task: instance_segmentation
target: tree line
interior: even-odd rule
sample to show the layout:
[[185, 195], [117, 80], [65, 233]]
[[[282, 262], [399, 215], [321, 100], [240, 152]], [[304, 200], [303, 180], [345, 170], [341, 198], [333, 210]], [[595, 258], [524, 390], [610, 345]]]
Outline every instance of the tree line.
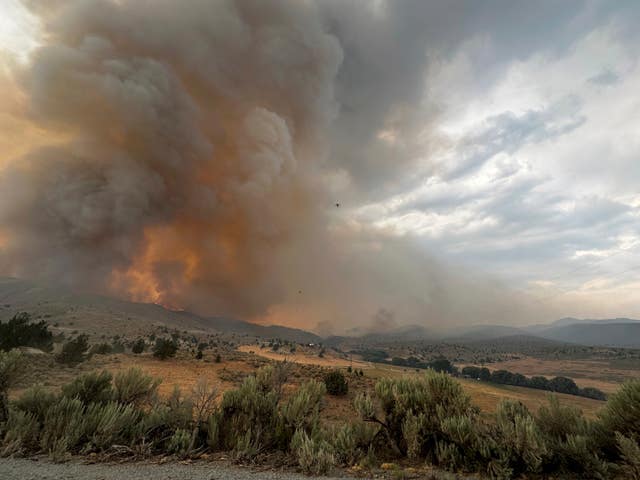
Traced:
[[462, 368], [461, 373], [464, 377], [473, 378], [482, 381], [500, 384], [519, 386], [585, 397], [600, 400], [606, 400], [606, 394], [597, 388], [591, 387], [580, 388], [571, 378], [560, 376], [549, 379], [543, 376], [536, 376], [528, 377], [519, 373], [515, 373], [502, 369], [491, 372], [487, 367], [467, 366]]
[[367, 349], [349, 352], [352, 354], [360, 355], [363, 360], [369, 362], [386, 364], [408, 368], [421, 369], [431, 369], [439, 372], [443, 372], [453, 374], [457, 374], [457, 368], [445, 357], [441, 355], [429, 361], [424, 361], [414, 356], [409, 356], [408, 358], [398, 357], [392, 357], [390, 360], [386, 351], [375, 349]]

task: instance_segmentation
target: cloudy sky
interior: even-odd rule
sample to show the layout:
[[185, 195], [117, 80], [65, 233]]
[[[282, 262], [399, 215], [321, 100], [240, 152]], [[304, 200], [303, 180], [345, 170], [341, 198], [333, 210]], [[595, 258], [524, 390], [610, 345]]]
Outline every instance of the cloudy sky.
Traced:
[[[306, 149], [310, 142], [295, 139], [302, 126], [293, 133], [293, 157], [308, 155], [309, 150], [320, 159], [311, 170], [324, 192], [323, 220], [328, 231], [357, 243], [372, 236], [388, 245], [407, 242], [456, 278], [453, 289], [465, 296], [464, 278], [496, 286], [491, 295], [518, 298], [499, 319], [516, 323], [535, 320], [535, 315], [513, 313], [519, 309], [537, 309], [542, 322], [561, 316], [601, 317], [640, 316], [640, 86], [639, 41], [640, 4], [635, 1], [440, 1], [329, 1], [308, 2], [285, 20], [297, 36], [304, 22], [318, 26], [318, 37], [327, 42], [308, 62], [322, 58], [326, 67], [316, 78], [322, 101], [312, 119], [322, 132], [322, 149]], [[42, 12], [42, 2], [27, 2], [31, 12], [17, 0], [3, 0], [0, 4], [0, 43], [6, 72], [28, 68], [39, 45], [51, 43], [41, 25], [56, 15]], [[289, 80], [297, 75], [296, 66], [283, 60], [292, 50], [286, 31], [272, 46], [269, 58]], [[285, 294], [270, 302], [267, 293], [250, 317], [278, 311], [284, 320], [291, 301]], [[265, 108], [283, 116], [292, 133], [291, 121], [275, 101]], [[368, 307], [374, 320], [378, 312], [394, 309], [384, 302]], [[483, 307], [472, 302], [470, 308], [455, 314], [463, 316]], [[92, 22], [79, 14], [73, 18], [80, 25]], [[300, 124], [307, 129], [312, 122], [306, 115]], [[479, 319], [486, 323], [495, 318], [494, 312]], [[188, 305], [202, 305], [190, 294]], [[5, 151], [17, 156], [4, 139]], [[417, 322], [413, 311], [406, 322]], [[304, 39], [313, 42], [314, 29]], [[23, 271], [10, 262], [10, 271]], [[324, 323], [321, 313], [314, 321]]]
[[[405, 235], [416, 235], [426, 248], [463, 265], [499, 276], [511, 285], [544, 300], [567, 304], [568, 313], [600, 315], [638, 315], [640, 276], [640, 115], [638, 31], [633, 26], [640, 17], [638, 2], [489, 2], [399, 2], [381, 8], [381, 15], [402, 23], [407, 29], [401, 39], [417, 50], [411, 61], [417, 79], [387, 124], [377, 131], [376, 147], [398, 152], [391, 162], [404, 162], [404, 155], [412, 160], [385, 176], [373, 189], [372, 196], [353, 209], [354, 218]], [[389, 58], [389, 67], [395, 75], [396, 60]]]

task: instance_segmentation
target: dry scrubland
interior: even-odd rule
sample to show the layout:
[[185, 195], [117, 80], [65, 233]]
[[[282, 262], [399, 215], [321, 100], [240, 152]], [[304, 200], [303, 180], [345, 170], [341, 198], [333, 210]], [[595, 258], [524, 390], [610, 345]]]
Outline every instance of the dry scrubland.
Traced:
[[[253, 345], [242, 345], [237, 350], [275, 361], [281, 361], [285, 360], [302, 365], [315, 365], [344, 369], [351, 365], [356, 369], [362, 369], [366, 378], [370, 380], [367, 385], [372, 388], [376, 380], [382, 378], [391, 378], [414, 377], [423, 374], [412, 369], [347, 359], [329, 354], [320, 359], [315, 351], [290, 352], [282, 353], [260, 348]], [[528, 388], [506, 385], [500, 385], [477, 381], [471, 379], [459, 378], [458, 380], [475, 403], [484, 413], [494, 413], [499, 402], [505, 399], [520, 401], [533, 411], [537, 410], [540, 406], [547, 403], [549, 392]], [[556, 394], [562, 402], [579, 408], [588, 416], [592, 418], [604, 402], [587, 398], [563, 394]], [[604, 382], [594, 379], [580, 378], [575, 381], [580, 386], [592, 386], [605, 385], [604, 391], [611, 393], [617, 390], [622, 382]], [[598, 378], [608, 370], [602, 363], [594, 362], [600, 368], [595, 368], [590, 372]], [[529, 375], [556, 375], [551, 372], [532, 368], [531, 373], [521, 372]], [[504, 364], [513, 365], [505, 362], [491, 365], [491, 369], [505, 368]], [[512, 370], [517, 371], [519, 364], [515, 364]], [[573, 363], [582, 364], [578, 361]]]
[[[262, 341], [216, 336], [197, 359], [196, 339], [181, 344], [176, 356], [162, 361], [149, 353], [94, 354], [74, 367], [57, 362], [54, 355], [23, 348], [27, 362], [20, 381], [10, 389], [10, 399], [18, 405], [36, 384], [63, 399], [65, 386], [78, 376], [101, 371], [111, 372], [113, 379], [128, 375], [133, 367], [163, 381], [152, 392], [156, 392], [149, 414], [160, 405], [167, 416], [179, 411], [183, 422], [147, 443], [127, 437], [132, 446], [89, 443], [83, 447], [64, 446], [47, 439], [49, 447], [29, 450], [20, 441], [3, 445], [4, 452], [14, 456], [39, 450], [57, 460], [67, 459], [69, 453], [91, 455], [93, 460], [172, 458], [193, 461], [218, 460], [239, 462], [270, 469], [316, 473], [330, 472], [353, 476], [399, 478], [517, 478], [522, 474], [536, 478], [545, 472], [555, 474], [548, 478], [631, 478], [640, 472], [640, 450], [634, 451], [638, 424], [626, 432], [629, 460], [622, 461], [612, 436], [603, 435], [605, 448], [591, 443], [591, 435], [596, 437], [606, 402], [571, 395], [554, 394], [560, 405], [550, 404], [548, 391], [487, 383], [465, 378], [453, 379], [444, 374], [433, 376], [414, 369], [363, 361], [338, 350], [290, 343], [277, 351]], [[492, 370], [504, 368], [530, 375], [565, 375], [574, 377], [580, 386], [596, 386], [611, 394], [619, 389], [621, 381], [633, 376], [634, 370], [614, 367], [609, 362], [588, 360], [548, 360], [522, 356], [489, 365]], [[213, 401], [212, 419], [193, 424], [189, 395], [205, 383]], [[326, 373], [337, 370], [343, 372], [349, 387], [345, 395], [325, 394]], [[556, 438], [554, 432], [544, 432], [543, 424], [550, 421], [568, 432]], [[456, 476], [438, 468], [461, 472], [482, 472]], [[547, 411], [547, 421], [534, 415], [538, 411]], [[636, 408], [640, 413], [640, 398], [635, 398]], [[22, 464], [17, 463], [15, 472], [21, 471]], [[247, 431], [247, 439], [237, 433]], [[183, 393], [176, 397], [176, 386]]]
[[[356, 414], [350, 402], [359, 390], [373, 389], [376, 380], [383, 378], [417, 377], [423, 373], [410, 369], [355, 360], [351, 361], [328, 353], [321, 359], [316, 352], [280, 353], [253, 345], [240, 345], [236, 351], [228, 350], [223, 354], [222, 363], [214, 363], [214, 353], [206, 352], [203, 360], [195, 360], [191, 354], [183, 352], [171, 360], [160, 360], [147, 353], [139, 355], [128, 354], [94, 355], [89, 360], [74, 367], [60, 365], [47, 355], [32, 355], [27, 376], [11, 394], [12, 398], [17, 398], [28, 386], [39, 383], [54, 390], [69, 382], [79, 373], [104, 370], [114, 373], [137, 367], [162, 380], [158, 390], [161, 395], [169, 395], [176, 385], [184, 392], [188, 392], [203, 378], [218, 389], [220, 394], [229, 389], [238, 386], [243, 379], [270, 361], [287, 361], [295, 364], [289, 385], [292, 389], [306, 379], [312, 378], [321, 379], [327, 369], [338, 368], [346, 372], [348, 366], [364, 372], [364, 377], [350, 376], [350, 391], [345, 397], [329, 397], [325, 415], [332, 420], [348, 420]], [[475, 404], [486, 414], [492, 414], [500, 402], [505, 399], [520, 401], [534, 412], [548, 400], [549, 392], [516, 386], [498, 385], [459, 377], [460, 382]], [[556, 394], [563, 403], [580, 408], [588, 416], [592, 418], [604, 402], [572, 395]], [[531, 370], [526, 370], [527, 360], [508, 362], [492, 365], [490, 369], [509, 368], [530, 375], [543, 374], [545, 365], [567, 362], [533, 361]], [[595, 385], [608, 393], [616, 391], [621, 383], [604, 382], [593, 379], [579, 378], [576, 382], [581, 386]], [[602, 375], [603, 370], [594, 369], [590, 372], [596, 376]], [[570, 375], [573, 370], [558, 370]], [[547, 375], [556, 374], [551, 368]], [[582, 361], [570, 362], [580, 365]]]

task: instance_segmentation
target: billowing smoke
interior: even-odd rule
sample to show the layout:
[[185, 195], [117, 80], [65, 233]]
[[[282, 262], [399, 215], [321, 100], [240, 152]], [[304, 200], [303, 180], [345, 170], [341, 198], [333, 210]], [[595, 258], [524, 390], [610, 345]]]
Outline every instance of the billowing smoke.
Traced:
[[[297, 0], [274, 2], [244, 1], [99, 0], [41, 3], [31, 6], [43, 21], [43, 41], [26, 66], [13, 74], [25, 100], [29, 123], [54, 140], [6, 162], [0, 174], [1, 273], [38, 279], [209, 314], [226, 314], [251, 319], [335, 331], [374, 320], [382, 314], [397, 323], [445, 323], [466, 320], [509, 320], [519, 308], [520, 300], [504, 299], [503, 288], [483, 279], [464, 278], [445, 268], [405, 241], [342, 218], [335, 187], [347, 173], [359, 190], [372, 179], [358, 177], [358, 171], [368, 171], [358, 146], [378, 129], [401, 118], [381, 114], [395, 109], [381, 99], [378, 110], [370, 103], [396, 80], [391, 76], [370, 79], [375, 91], [364, 90], [358, 107], [358, 86], [349, 83], [352, 75], [358, 82], [367, 81], [345, 54], [344, 25], [335, 22], [339, 5], [320, 11], [316, 4]], [[409, 96], [419, 83], [421, 68], [414, 69], [418, 76], [403, 83], [409, 90], [395, 93]], [[348, 129], [367, 120], [369, 127], [353, 131], [354, 142]], [[376, 163], [393, 156], [388, 150]], [[345, 110], [347, 94], [354, 104]], [[381, 172], [394, 170], [385, 162]]]

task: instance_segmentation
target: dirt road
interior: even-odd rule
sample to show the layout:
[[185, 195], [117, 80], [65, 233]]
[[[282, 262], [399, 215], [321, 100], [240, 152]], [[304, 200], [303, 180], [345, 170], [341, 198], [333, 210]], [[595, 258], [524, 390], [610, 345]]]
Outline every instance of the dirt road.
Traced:
[[[255, 471], [248, 468], [226, 466], [213, 463], [201, 463], [185, 464], [177, 463], [155, 464], [145, 463], [107, 464], [85, 464], [74, 461], [62, 464], [54, 464], [44, 459], [0, 459], [0, 479], [5, 480], [308, 480], [312, 478], [297, 474], [274, 471]], [[334, 479], [344, 477], [329, 477]]]

